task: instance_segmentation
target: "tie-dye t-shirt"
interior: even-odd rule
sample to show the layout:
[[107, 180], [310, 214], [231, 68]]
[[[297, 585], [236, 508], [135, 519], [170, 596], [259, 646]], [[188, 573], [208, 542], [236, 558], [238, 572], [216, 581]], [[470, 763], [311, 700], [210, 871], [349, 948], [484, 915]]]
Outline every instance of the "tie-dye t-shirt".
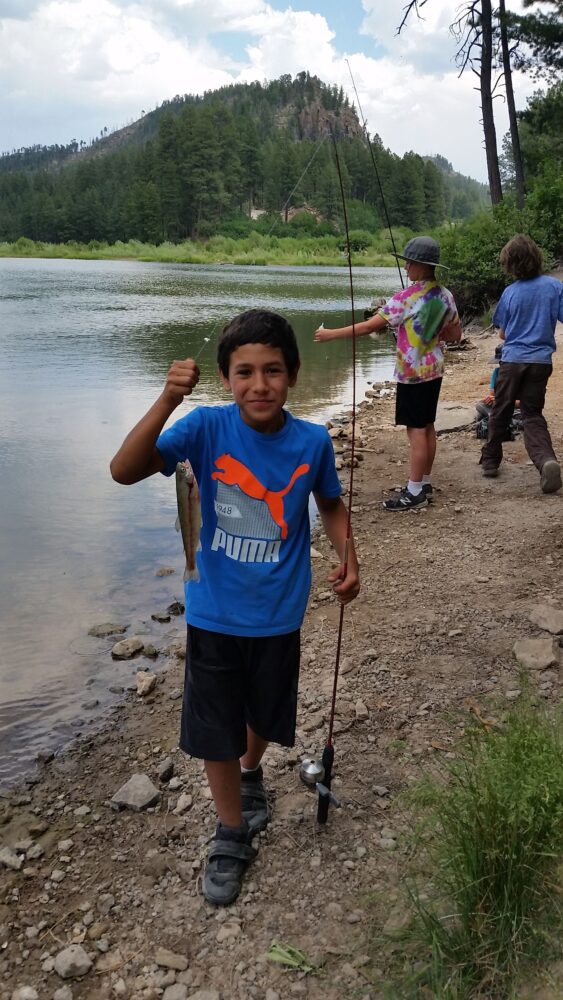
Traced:
[[451, 292], [433, 280], [415, 282], [397, 293], [378, 311], [396, 332], [397, 346], [395, 377], [399, 382], [412, 383], [436, 379], [443, 375], [444, 359], [440, 331], [445, 325], [458, 319], [457, 309]]

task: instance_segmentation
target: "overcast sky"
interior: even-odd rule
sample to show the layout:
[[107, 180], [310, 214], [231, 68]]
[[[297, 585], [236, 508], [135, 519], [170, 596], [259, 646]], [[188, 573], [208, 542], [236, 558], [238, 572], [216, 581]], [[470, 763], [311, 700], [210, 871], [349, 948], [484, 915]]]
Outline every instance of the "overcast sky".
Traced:
[[[337, 83], [354, 99], [346, 58], [350, 63], [370, 133], [380, 134], [385, 146], [400, 155], [411, 149], [421, 154], [441, 153], [462, 173], [486, 181], [477, 78], [468, 71], [460, 80], [454, 62], [455, 42], [448, 30], [458, 5], [447, 0], [426, 0], [423, 21], [413, 17], [399, 38], [396, 32], [406, 0], [270, 0], [0, 0], [0, 151], [36, 144], [66, 143], [74, 139], [88, 141], [106, 127], [112, 131], [178, 94], [199, 93], [233, 82], [262, 81], [307, 70], [329, 84]], [[523, 108], [535, 85], [520, 74], [515, 77], [516, 105]], [[508, 126], [503, 101], [496, 101], [498, 146]], [[517, 10], [518, 0], [509, 0], [509, 8]]]

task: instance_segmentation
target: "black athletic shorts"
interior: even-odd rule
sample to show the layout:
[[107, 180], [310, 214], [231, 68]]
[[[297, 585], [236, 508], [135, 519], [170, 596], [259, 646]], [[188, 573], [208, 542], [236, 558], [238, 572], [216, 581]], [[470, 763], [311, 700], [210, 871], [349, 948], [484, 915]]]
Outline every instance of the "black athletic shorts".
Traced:
[[429, 381], [414, 383], [397, 383], [395, 424], [420, 429], [435, 422], [439, 395], [443, 378], [437, 378]]
[[182, 711], [180, 745], [185, 752], [197, 758], [215, 761], [239, 759], [247, 750], [246, 724], [261, 738], [289, 747], [294, 746], [300, 657], [300, 631], [268, 637], [242, 637], [213, 632], [188, 625], [187, 636], [185, 682]]

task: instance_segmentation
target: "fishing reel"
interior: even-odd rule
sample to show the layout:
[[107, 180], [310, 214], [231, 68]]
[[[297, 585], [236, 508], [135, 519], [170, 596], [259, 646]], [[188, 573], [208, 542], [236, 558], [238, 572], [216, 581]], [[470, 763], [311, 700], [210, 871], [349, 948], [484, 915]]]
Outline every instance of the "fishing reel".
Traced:
[[317, 819], [319, 823], [325, 823], [328, 813], [329, 803], [340, 809], [341, 803], [331, 791], [329, 785], [325, 783], [327, 775], [324, 763], [312, 758], [305, 758], [301, 763], [299, 770], [299, 775], [302, 782], [309, 790], [315, 792], [319, 797]]

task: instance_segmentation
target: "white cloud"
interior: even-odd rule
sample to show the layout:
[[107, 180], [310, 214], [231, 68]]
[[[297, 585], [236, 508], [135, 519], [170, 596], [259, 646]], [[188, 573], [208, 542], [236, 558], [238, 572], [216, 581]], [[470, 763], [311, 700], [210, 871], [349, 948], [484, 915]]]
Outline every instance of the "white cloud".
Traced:
[[[95, 135], [104, 127], [116, 128], [176, 94], [199, 93], [234, 82], [271, 79], [307, 69], [329, 84], [341, 85], [353, 100], [353, 92], [344, 55], [326, 16], [308, 11], [275, 10], [263, 0], [103, 0], [47, 0], [17, 3], [27, 18], [6, 17], [13, 0], [0, 1], [0, 91], [0, 133], [3, 149], [38, 143], [66, 142]], [[455, 10], [454, 4], [431, 0], [423, 7], [425, 21], [413, 21], [398, 39], [395, 31], [401, 15], [383, 0], [363, 0], [365, 49], [348, 55], [370, 132], [378, 132], [386, 146], [399, 154], [412, 149], [423, 154], [439, 152], [451, 160], [457, 170], [484, 179], [486, 175], [476, 80], [469, 72], [459, 80], [452, 60], [456, 43], [447, 30]], [[236, 33], [246, 41], [245, 56], [237, 61], [226, 54], [224, 40], [218, 33]], [[517, 78], [517, 96], [521, 107], [533, 87]], [[497, 103], [499, 147], [506, 124], [501, 103]]]

